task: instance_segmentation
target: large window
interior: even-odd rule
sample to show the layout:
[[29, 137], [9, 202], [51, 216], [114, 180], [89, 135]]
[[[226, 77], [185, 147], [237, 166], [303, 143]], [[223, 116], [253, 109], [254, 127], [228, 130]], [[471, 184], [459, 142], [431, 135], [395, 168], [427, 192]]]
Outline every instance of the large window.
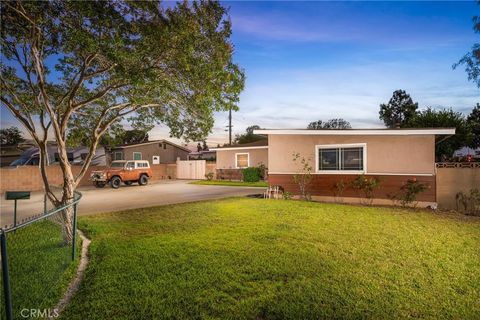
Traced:
[[365, 144], [358, 144], [354, 145], [323, 145], [317, 146], [316, 158], [317, 168], [317, 172], [343, 171], [344, 172], [364, 172], [365, 170], [366, 149]]
[[140, 152], [133, 152], [133, 160], [142, 160], [142, 153]]
[[245, 168], [249, 167], [249, 153], [237, 153], [236, 152], [235, 157], [236, 168]]

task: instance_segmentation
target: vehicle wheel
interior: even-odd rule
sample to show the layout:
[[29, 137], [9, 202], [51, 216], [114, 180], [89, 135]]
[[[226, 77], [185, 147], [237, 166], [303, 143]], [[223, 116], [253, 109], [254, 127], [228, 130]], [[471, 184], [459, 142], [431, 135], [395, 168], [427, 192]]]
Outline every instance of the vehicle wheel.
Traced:
[[147, 185], [148, 183], [148, 176], [144, 174], [142, 176], [141, 174], [139, 181], [138, 180], [139, 185]]
[[132, 185], [133, 182], [131, 181], [125, 181], [125, 183], [124, 181], [125, 185], [129, 186]]
[[116, 176], [117, 177], [113, 177], [110, 181], [110, 186], [115, 189], [118, 189], [119, 188], [121, 184], [121, 180], [120, 177]]
[[99, 181], [95, 182], [95, 187], [100, 188], [104, 188], [105, 186], [105, 182], [102, 182]]

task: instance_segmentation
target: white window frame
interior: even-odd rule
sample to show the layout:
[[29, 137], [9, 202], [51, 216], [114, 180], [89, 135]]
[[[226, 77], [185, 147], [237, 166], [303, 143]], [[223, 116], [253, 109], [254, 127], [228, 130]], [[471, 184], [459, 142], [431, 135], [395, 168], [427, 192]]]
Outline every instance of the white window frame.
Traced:
[[[242, 153], [235, 153], [235, 168], [238, 169], [242, 169], [250, 167], [250, 159], [249, 154], [248, 152], [244, 152]], [[238, 163], [237, 158], [238, 155], [247, 155], [247, 167], [238, 167]]]
[[[123, 157], [123, 152], [121, 151], [115, 151], [114, 154], [114, 161], [124, 160]], [[117, 154], [120, 154], [120, 159], [117, 158]]]
[[[315, 173], [320, 174], [363, 174], [367, 173], [367, 143], [357, 143], [355, 144], [335, 144], [315, 145]], [[363, 170], [319, 170], [319, 149], [349, 148], [354, 148], [363, 147]]]
[[[133, 152], [133, 156], [132, 160], [143, 160], [142, 152]], [[140, 159], [135, 159], [135, 154], [140, 154]]]

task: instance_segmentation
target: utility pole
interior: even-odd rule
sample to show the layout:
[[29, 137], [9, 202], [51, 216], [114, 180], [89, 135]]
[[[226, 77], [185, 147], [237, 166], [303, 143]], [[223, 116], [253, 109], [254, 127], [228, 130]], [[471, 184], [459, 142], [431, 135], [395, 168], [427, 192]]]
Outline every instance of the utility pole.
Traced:
[[[232, 110], [230, 107], [229, 112], [229, 125], [225, 127], [228, 127], [229, 137], [229, 145], [233, 144], [232, 143], [232, 126], [233, 128], [232, 123]], [[227, 131], [226, 129], [225, 131]]]

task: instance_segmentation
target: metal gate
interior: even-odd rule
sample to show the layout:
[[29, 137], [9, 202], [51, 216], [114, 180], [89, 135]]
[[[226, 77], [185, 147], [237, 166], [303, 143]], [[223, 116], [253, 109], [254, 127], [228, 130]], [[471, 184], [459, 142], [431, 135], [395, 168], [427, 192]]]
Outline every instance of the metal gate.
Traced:
[[177, 160], [177, 179], [205, 179], [206, 167], [206, 160], [191, 160], [187, 161]]

